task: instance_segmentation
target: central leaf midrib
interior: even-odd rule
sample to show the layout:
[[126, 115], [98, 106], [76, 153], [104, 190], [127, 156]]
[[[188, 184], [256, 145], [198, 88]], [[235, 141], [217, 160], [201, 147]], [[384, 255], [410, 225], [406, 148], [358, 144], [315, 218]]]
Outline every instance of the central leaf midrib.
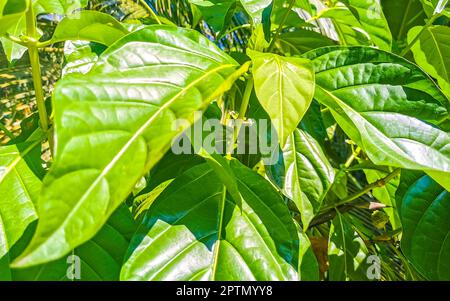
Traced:
[[[330, 91], [323, 87], [319, 85], [315, 85], [318, 87], [328, 95], [336, 102], [336, 100], [337, 100], [342, 103], [353, 111], [363, 119], [365, 120], [367, 125], [368, 125], [373, 129], [393, 143], [396, 143], [391, 139], [393, 139], [382, 132], [377, 128], [369, 121], [359, 112], [351, 107], [342, 100], [335, 95]], [[417, 162], [413, 162], [409, 156], [409, 154], [405, 154], [403, 150], [401, 150], [399, 146], [397, 146], [402, 152], [404, 157], [402, 158], [405, 159], [405, 158], [410, 162], [408, 163], [412, 163], [417, 164]], [[441, 170], [435, 169], [434, 167], [430, 166], [425, 166], [421, 164], [420, 165], [424, 168], [432, 170], [441, 171], [443, 170]], [[384, 153], [390, 157], [391, 157], [391, 155], [387, 153], [381, 148], [377, 147], [377, 149]], [[435, 149], [419, 141], [416, 141], [422, 145], [426, 145], [432, 149]], [[357, 128], [355, 124], [354, 123], [353, 119], [349, 118], [355, 128]], [[341, 107], [338, 103], [337, 106]], [[330, 110], [334, 111], [331, 107]], [[399, 114], [401, 113], [397, 113], [395, 114]]]
[[450, 80], [448, 72], [446, 68], [447, 67], [445, 63], [444, 57], [440, 48], [440, 44], [437, 41], [435, 37], [433, 32], [432, 32], [431, 28], [427, 28], [428, 31], [433, 40], [433, 42], [435, 45], [437, 51], [444, 70], [443, 75], [448, 83]]
[[70, 221], [73, 216], [77, 211], [83, 203], [92, 190], [96, 187], [101, 179], [108, 173], [127, 150], [132, 144], [152, 123], [156, 118], [160, 114], [167, 108], [171, 105], [182, 95], [187, 91], [192, 88], [200, 82], [210, 75], [220, 71], [221, 70], [232, 67], [235, 67], [235, 65], [229, 64], [225, 64], [210, 70], [200, 77], [191, 83], [181, 91], [177, 93], [174, 97], [169, 100], [157, 110], [153, 116], [139, 128], [136, 132], [121, 149], [118, 153], [106, 167], [102, 171], [99, 176], [95, 179], [89, 187], [63, 221], [59, 227], [55, 228], [52, 233], [47, 239], [38, 245], [38, 247], [34, 248], [34, 252], [30, 253], [29, 255], [33, 253], [40, 247], [52, 239], [54, 235]]
[[218, 220], [217, 231], [217, 239], [216, 244], [214, 248], [214, 251], [212, 261], [212, 272], [211, 274], [212, 280], [216, 280], [216, 275], [218, 264], [219, 259], [220, 245], [222, 240], [223, 226], [224, 228], [223, 222], [224, 210], [225, 212], [226, 195], [227, 189], [225, 185], [222, 185], [222, 196], [220, 200], [219, 209], [217, 215]]

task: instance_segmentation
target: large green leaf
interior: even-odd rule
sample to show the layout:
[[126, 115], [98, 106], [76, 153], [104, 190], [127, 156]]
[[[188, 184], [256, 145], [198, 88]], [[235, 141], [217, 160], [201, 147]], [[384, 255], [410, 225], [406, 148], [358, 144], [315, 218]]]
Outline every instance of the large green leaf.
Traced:
[[36, 142], [5, 146], [0, 147], [0, 247], [0, 280], [6, 280], [10, 277], [9, 268], [9, 252], [11, 248], [20, 238], [30, 224], [37, 219], [34, 202], [36, 202], [41, 188], [41, 181], [28, 166], [25, 158], [32, 156], [40, 159], [40, 140]]
[[397, 201], [400, 207], [400, 213], [403, 229], [401, 248], [406, 257], [411, 261], [415, 268], [430, 280], [450, 280], [450, 193], [428, 176], [424, 174], [420, 174], [407, 172], [403, 172], [401, 178], [401, 185], [403, 188], [397, 195]]
[[299, 240], [296, 227], [281, 197], [265, 179], [236, 161], [231, 161], [231, 167], [235, 175], [242, 198], [240, 206], [229, 196], [225, 187], [212, 169], [206, 164], [194, 167], [172, 182], [152, 205], [131, 243], [128, 256], [121, 273], [121, 280], [297, 280], [297, 271], [299, 248]]
[[309, 52], [303, 56], [312, 60], [316, 74], [316, 99], [330, 108], [333, 116], [349, 137], [361, 147], [375, 164], [392, 166], [416, 170], [424, 170], [444, 186], [450, 187], [450, 134], [441, 130], [436, 125], [448, 118], [448, 101], [430, 78], [416, 66], [395, 55], [372, 48], [364, 47], [329, 47]]
[[334, 281], [357, 280], [367, 280], [367, 265], [366, 260], [368, 253], [367, 247], [365, 246], [364, 242], [355, 231], [351, 223], [346, 216], [339, 213], [333, 220], [330, 232], [328, 250], [329, 267], [328, 276], [329, 280]]
[[83, 40], [95, 42], [108, 46], [109, 46], [117, 40], [121, 38], [128, 33], [127, 29], [120, 24], [116, 19], [109, 15], [95, 11], [83, 11], [74, 15], [70, 15], [66, 17], [58, 24], [52, 37], [48, 43], [53, 44], [57, 42], [69, 40]]
[[119, 280], [120, 269], [131, 238], [136, 229], [136, 225], [128, 208], [123, 204], [112, 214], [108, 221], [98, 233], [95, 237], [73, 250], [68, 256], [74, 255], [79, 258], [79, 275], [73, 275], [81, 278], [69, 279], [72, 264], [76, 264], [75, 259], [69, 257], [48, 263], [23, 269], [12, 269], [12, 279], [16, 281], [53, 281], [70, 280], [93, 281], [115, 281]]
[[450, 98], [450, 28], [446, 26], [431, 26], [424, 28], [419, 26], [411, 29], [408, 33], [408, 43], [411, 43], [414, 38], [420, 33], [421, 33], [419, 40], [413, 45], [412, 50], [416, 63], [429, 74], [436, 79], [446, 95]]
[[320, 209], [323, 200], [334, 180], [334, 170], [322, 150], [319, 143], [309, 134], [305, 131], [297, 128], [289, 137], [283, 151], [283, 155], [285, 170], [284, 191], [288, 197], [292, 199], [300, 211], [302, 220], [303, 228], [307, 229], [311, 221]]
[[310, 105], [314, 94], [314, 75], [309, 61], [301, 58], [289, 57], [284, 57], [274, 54], [268, 53], [264, 53], [248, 50], [248, 53], [252, 59], [253, 65], [253, 72], [256, 94], [260, 103], [270, 117], [278, 134], [278, 139], [281, 146], [284, 146], [288, 138], [297, 127]]
[[[68, 0], [32, 0], [33, 12], [35, 16], [47, 13], [61, 15], [65, 15], [70, 13], [87, 5], [88, 0], [78, 0], [74, 1]], [[5, 38], [0, 38], [1, 42], [2, 42], [5, 53], [10, 61], [21, 58], [26, 50], [26, 48], [9, 40]], [[10, 27], [6, 32], [16, 37], [19, 37], [26, 34], [26, 18], [25, 14], [21, 14], [19, 18], [14, 20], [14, 26]]]
[[392, 46], [392, 35], [387, 21], [385, 17], [381, 6], [379, 0], [342, 0], [358, 20], [362, 27], [369, 35], [376, 46], [383, 50], [390, 51]]
[[59, 82], [54, 93], [54, 121], [56, 137], [55, 162], [45, 180], [39, 204], [40, 218], [35, 236], [24, 254], [15, 262], [15, 266], [29, 266], [59, 258], [95, 235], [111, 214], [133, 189], [134, 185], [163, 155], [169, 148], [174, 138], [189, 126], [189, 122], [175, 122], [180, 119], [193, 122], [194, 112], [205, 108], [211, 101], [226, 91], [246, 67], [238, 70], [238, 64], [208, 40], [195, 31], [167, 26], [152, 25], [132, 33], [119, 41], [102, 54], [95, 66], [86, 74], [70, 74]]

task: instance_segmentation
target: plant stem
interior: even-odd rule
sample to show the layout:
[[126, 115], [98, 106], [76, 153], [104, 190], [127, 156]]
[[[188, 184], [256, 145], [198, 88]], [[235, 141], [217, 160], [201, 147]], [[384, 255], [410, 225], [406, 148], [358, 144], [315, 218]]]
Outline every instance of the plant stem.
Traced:
[[376, 181], [375, 182], [368, 185], [361, 190], [350, 196], [344, 199], [339, 202], [329, 206], [327, 206], [321, 209], [321, 211], [324, 211], [332, 209], [340, 206], [345, 205], [370, 192], [371, 191], [376, 188], [384, 187], [387, 183], [400, 174], [401, 169], [395, 169], [394, 171], [389, 174], [385, 177]]
[[15, 138], [14, 134], [11, 132], [0, 122], [0, 130], [3, 131], [6, 136], [7, 136], [12, 140], [16, 139]]
[[251, 24], [245, 24], [237, 26], [236, 26], [225, 32], [225, 34], [223, 36], [229, 35], [230, 34], [237, 30], [246, 28], [250, 28], [251, 26]]
[[253, 91], [254, 83], [253, 77], [250, 76], [247, 81], [240, 108], [238, 117], [238, 121], [234, 128], [233, 141], [233, 145], [231, 148], [231, 154], [229, 151], [228, 156], [229, 154], [230, 156], [234, 149], [234, 147], [238, 138], [242, 123], [245, 118], [246, 113], [248, 108], [252, 91]]
[[275, 45], [275, 43], [278, 37], [283, 29], [285, 23], [295, 3], [295, 0], [290, 0], [290, 2], [287, 10], [281, 21], [277, 30], [269, 46], [268, 51], [269, 52], [271, 52], [273, 49]]
[[428, 27], [432, 26], [434, 21], [439, 17], [441, 16], [441, 14], [437, 14], [433, 16], [432, 16], [422, 28], [420, 32], [417, 35], [411, 42], [412, 43], [408, 44], [406, 48], [401, 52], [400, 56], [405, 56], [411, 49], [420, 38], [423, 33], [428, 29]]
[[159, 18], [153, 10], [147, 3], [145, 0], [139, 0], [142, 5], [146, 8], [151, 15], [156, 21], [159, 25], [162, 25], [162, 23]]
[[49, 126], [49, 121], [46, 109], [45, 102], [44, 94], [41, 75], [41, 70], [38, 49], [36, 45], [37, 43], [37, 36], [36, 21], [33, 10], [32, 2], [30, 0], [30, 5], [29, 9], [26, 14], [26, 24], [27, 34], [30, 39], [28, 42], [28, 49], [30, 61], [32, 72], [32, 76], [35, 93], [36, 100], [40, 122], [41, 127], [44, 132], [48, 132]]
[[342, 170], [348, 169], [356, 158], [357, 158], [360, 153], [362, 149], [359, 147], [357, 147], [355, 151], [351, 153], [353, 154], [349, 157], [344, 165]]
[[10, 33], [5, 33], [4, 37], [9, 40], [13, 42], [22, 46], [27, 47], [28, 45], [27, 43], [23, 41], [19, 38], [15, 36], [8, 34]]
[[239, 119], [244, 119], [247, 111], [251, 95], [254, 85], [254, 81], [252, 77], [248, 78], [242, 101], [240, 108], [239, 115]]

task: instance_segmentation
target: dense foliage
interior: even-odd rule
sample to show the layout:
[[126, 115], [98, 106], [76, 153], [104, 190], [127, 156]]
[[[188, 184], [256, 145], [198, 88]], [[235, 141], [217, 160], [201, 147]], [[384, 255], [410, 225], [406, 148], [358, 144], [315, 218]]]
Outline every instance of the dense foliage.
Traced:
[[0, 149], [0, 280], [450, 280], [450, 5], [447, 0], [182, 0], [174, 1], [0, 0], [0, 39], [2, 46]]

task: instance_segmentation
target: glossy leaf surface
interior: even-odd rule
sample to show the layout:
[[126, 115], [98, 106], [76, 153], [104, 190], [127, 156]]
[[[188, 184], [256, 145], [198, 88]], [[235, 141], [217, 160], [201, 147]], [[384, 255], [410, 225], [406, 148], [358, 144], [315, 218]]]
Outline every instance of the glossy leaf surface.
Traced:
[[423, 27], [415, 27], [410, 30], [408, 34], [408, 38], [409, 44], [420, 32], [421, 34], [419, 40], [413, 45], [412, 50], [415, 60], [420, 67], [433, 77], [437, 79], [440, 86], [448, 98], [450, 98], [450, 28], [446, 26], [432, 26], [430, 27], [426, 27], [422, 33]]
[[282, 199], [266, 180], [236, 161], [231, 161], [231, 167], [235, 175], [243, 200], [240, 208], [227, 193], [226, 188], [208, 165], [200, 165], [189, 170], [171, 184], [152, 205], [131, 243], [128, 258], [124, 265], [121, 275], [121, 280], [285, 280], [298, 278], [297, 271], [299, 244], [297, 230]]
[[101, 56], [95, 66], [85, 75], [75, 73], [67, 76], [58, 84], [54, 96], [55, 127], [56, 139], [55, 162], [45, 180], [40, 203], [40, 219], [35, 236], [27, 250], [16, 262], [16, 266], [29, 266], [59, 258], [95, 235], [111, 214], [133, 189], [135, 183], [158, 161], [171, 145], [172, 139], [190, 125], [185, 123], [178, 127], [174, 120], [181, 119], [193, 121], [193, 113], [206, 107], [210, 101], [228, 89], [236, 77], [237, 63], [196, 32], [168, 26], [150, 26], [132, 33], [116, 43]]
[[9, 251], [20, 238], [31, 223], [37, 219], [35, 204], [38, 198], [41, 187], [41, 181], [28, 166], [25, 157], [40, 157], [40, 140], [32, 143], [25, 143], [18, 145], [10, 145], [0, 147], [0, 243], [0, 280], [8, 280], [10, 277], [9, 266]]
[[361, 147], [375, 164], [392, 166], [425, 171], [432, 175], [439, 183], [448, 187], [450, 182], [450, 137], [448, 133], [434, 126], [448, 118], [448, 101], [429, 77], [414, 65], [399, 57], [373, 48], [357, 47], [348, 48], [334, 47], [316, 50], [303, 55], [312, 60], [316, 74], [316, 99], [331, 109], [333, 116], [349, 137]]
[[381, 6], [379, 0], [343, 0], [343, 1], [358, 20], [360, 22], [361, 26], [368, 34], [371, 38], [375, 45], [379, 47], [382, 50], [390, 51], [392, 46], [392, 37], [388, 23], [385, 17]]
[[109, 46], [117, 40], [128, 34], [128, 31], [115, 19], [110, 15], [94, 11], [83, 11], [79, 13], [65, 18], [58, 24], [52, 37], [49, 43], [53, 44], [60, 41], [73, 40], [82, 40], [96, 42], [104, 45]]
[[333, 281], [352, 280], [367, 280], [366, 272], [367, 272], [366, 262], [367, 252], [368, 252], [364, 242], [354, 230], [351, 223], [345, 216], [338, 214], [333, 220], [330, 232], [328, 251], [328, 256], [330, 265], [329, 274], [329, 280]]
[[319, 144], [312, 136], [305, 131], [297, 128], [289, 138], [283, 150], [283, 154], [285, 170], [284, 191], [294, 202], [300, 211], [302, 218], [303, 228], [307, 229], [309, 224], [316, 214], [320, 209], [322, 202], [334, 180], [334, 171], [330, 163], [326, 157]]
[[136, 225], [128, 208], [123, 204], [112, 214], [108, 221], [102, 228], [96, 236], [74, 250], [66, 257], [56, 261], [24, 269], [12, 269], [12, 279], [16, 281], [115, 281], [119, 280], [119, 274], [130, 240], [136, 229]]
[[284, 146], [288, 138], [293, 132], [300, 122], [310, 105], [312, 100], [315, 86], [314, 81], [314, 75], [309, 61], [304, 59], [291, 57], [284, 57], [274, 54], [249, 51], [251, 57], [253, 62], [253, 72], [256, 94], [260, 103], [268, 114], [277, 131], [280, 145]]
[[[59, 15], [65, 15], [70, 13], [87, 5], [87, 0], [67, 1], [69, 0], [33, 0], [32, 2], [33, 12], [36, 17], [40, 14], [51, 13]], [[8, 38], [0, 38], [6, 55], [9, 61], [21, 58], [25, 52], [26, 48], [7, 39]], [[6, 32], [16, 37], [26, 34], [26, 17], [24, 13], [20, 14], [19, 18], [14, 20], [15, 25], [11, 27]], [[16, 2], [17, 0], [11, 1], [8, 2]]]
[[448, 259], [450, 255], [450, 193], [428, 176], [423, 174], [413, 174], [406, 172], [401, 175], [401, 184], [403, 188], [397, 196], [397, 201], [400, 208], [400, 212], [403, 228], [401, 247], [405, 255], [424, 276], [430, 280], [450, 280], [450, 263]]

